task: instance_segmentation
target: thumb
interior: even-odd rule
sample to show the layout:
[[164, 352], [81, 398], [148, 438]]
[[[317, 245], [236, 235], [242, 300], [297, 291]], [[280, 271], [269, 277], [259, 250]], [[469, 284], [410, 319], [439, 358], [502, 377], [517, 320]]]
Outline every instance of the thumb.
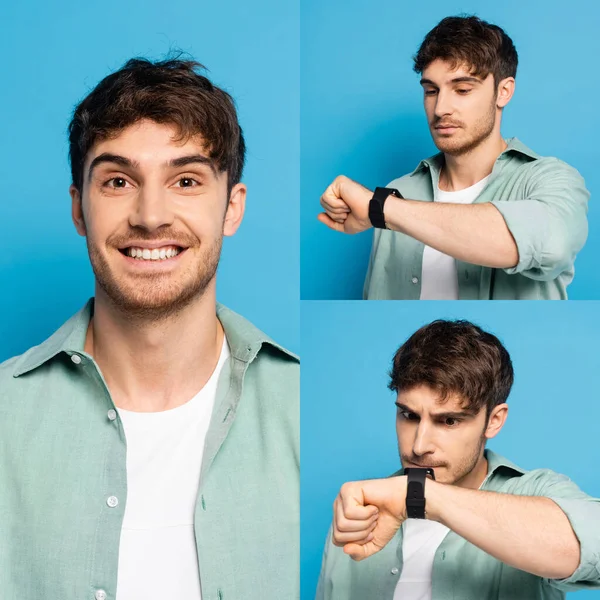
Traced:
[[381, 547], [373, 541], [370, 541], [364, 544], [350, 543], [345, 545], [343, 548], [344, 553], [348, 554], [353, 560], [360, 561], [373, 555], [381, 550]]
[[337, 222], [332, 219], [325, 213], [320, 213], [317, 217], [319, 221], [329, 227], [329, 228], [339, 232], [345, 232], [344, 224]]

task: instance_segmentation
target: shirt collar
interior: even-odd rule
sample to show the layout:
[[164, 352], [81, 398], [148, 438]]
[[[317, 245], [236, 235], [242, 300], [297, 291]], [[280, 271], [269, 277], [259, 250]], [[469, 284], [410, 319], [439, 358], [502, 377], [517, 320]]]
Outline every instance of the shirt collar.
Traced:
[[[57, 331], [41, 344], [30, 349], [17, 361], [13, 376], [17, 377], [35, 369], [47, 362], [62, 352], [72, 355], [83, 352], [88, 326], [94, 310], [94, 298], [90, 298], [84, 307], [60, 327]], [[223, 326], [232, 356], [244, 361], [251, 361], [265, 344], [271, 346], [291, 358], [298, 360], [297, 356], [278, 344], [248, 321], [233, 311], [217, 302], [217, 316]]]
[[[507, 147], [499, 156], [497, 160], [502, 160], [506, 157], [512, 154], [521, 154], [535, 160], [536, 160], [542, 157], [536, 153], [515, 137], [506, 139]], [[411, 177], [426, 169], [432, 169], [438, 172], [440, 171], [444, 163], [444, 154], [440, 152], [432, 156], [421, 161], [415, 170], [410, 175]]]

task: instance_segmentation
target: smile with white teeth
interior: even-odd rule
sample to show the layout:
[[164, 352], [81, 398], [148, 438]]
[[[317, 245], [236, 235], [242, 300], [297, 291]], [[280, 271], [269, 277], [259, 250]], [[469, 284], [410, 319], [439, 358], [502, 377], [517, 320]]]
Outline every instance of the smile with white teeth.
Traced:
[[166, 260], [179, 254], [182, 249], [175, 247], [167, 247], [151, 249], [145, 248], [131, 247], [126, 250], [127, 256], [140, 260], [149, 260], [151, 261]]

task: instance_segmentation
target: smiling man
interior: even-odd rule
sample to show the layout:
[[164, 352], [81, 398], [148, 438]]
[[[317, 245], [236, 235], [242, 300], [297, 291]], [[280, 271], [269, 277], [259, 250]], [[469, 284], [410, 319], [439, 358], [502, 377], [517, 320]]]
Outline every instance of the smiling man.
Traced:
[[416, 331], [394, 354], [389, 387], [396, 393], [397, 418], [396, 427], [402, 469], [392, 477], [345, 483], [335, 501], [333, 524], [326, 549], [317, 594], [317, 600], [533, 600], [564, 599], [566, 591], [600, 586], [600, 500], [587, 496], [569, 478], [547, 469], [525, 471], [505, 458], [485, 448], [487, 441], [495, 437], [504, 426], [508, 412], [507, 400], [513, 383], [513, 367], [508, 353], [498, 338], [467, 321], [436, 321]]
[[223, 237], [235, 234], [245, 213], [246, 187], [241, 181], [246, 147], [232, 98], [202, 75], [198, 63], [176, 59], [155, 63], [135, 58], [101, 82], [76, 108], [69, 128], [72, 216], [77, 232], [85, 237], [96, 282], [94, 298], [44, 343], [0, 365], [0, 570], [2, 597], [35, 600], [41, 598], [234, 600], [275, 600], [299, 596], [299, 455], [298, 446], [299, 374], [298, 359], [242, 318], [216, 302], [216, 275]]
[[432, 138], [440, 153], [422, 161], [413, 172], [373, 191], [344, 176], [337, 177], [322, 196], [319, 220], [334, 230], [351, 234], [375, 228], [369, 267], [364, 288], [364, 299], [567, 299], [567, 287], [574, 277], [574, 259], [586, 241], [588, 192], [578, 171], [556, 158], [539, 156], [515, 138], [505, 140], [501, 134], [502, 113], [514, 94], [518, 57], [512, 41], [501, 28], [474, 17], [447, 17], [428, 33], [414, 58], [414, 70], [421, 75], [425, 111]]

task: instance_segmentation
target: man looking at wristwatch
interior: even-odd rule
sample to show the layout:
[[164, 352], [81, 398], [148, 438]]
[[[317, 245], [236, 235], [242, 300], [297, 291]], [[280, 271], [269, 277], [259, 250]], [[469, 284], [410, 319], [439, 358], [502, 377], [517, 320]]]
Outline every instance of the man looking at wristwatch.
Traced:
[[600, 501], [586, 495], [566, 477], [546, 469], [526, 471], [485, 447], [487, 440], [495, 437], [504, 425], [508, 412], [507, 400], [514, 377], [509, 354], [497, 338], [466, 321], [436, 321], [417, 330], [395, 353], [389, 387], [397, 393], [397, 433], [402, 469], [390, 478], [345, 483], [335, 501], [333, 526], [325, 553], [317, 595], [317, 600], [451, 600], [520, 600], [564, 598], [565, 591], [586, 587], [600, 587], [600, 535]]
[[556, 158], [539, 156], [515, 138], [504, 140], [500, 131], [503, 111], [514, 94], [518, 57], [512, 41], [501, 28], [474, 17], [447, 17], [428, 33], [414, 59], [414, 70], [423, 76], [424, 106], [432, 138], [440, 153], [421, 162], [414, 171], [373, 192], [344, 176], [337, 177], [322, 195], [320, 221], [336, 231], [353, 234], [375, 227], [372, 250], [364, 288], [364, 299], [567, 299], [567, 287], [574, 277], [574, 259], [586, 241], [588, 192], [578, 171]]

